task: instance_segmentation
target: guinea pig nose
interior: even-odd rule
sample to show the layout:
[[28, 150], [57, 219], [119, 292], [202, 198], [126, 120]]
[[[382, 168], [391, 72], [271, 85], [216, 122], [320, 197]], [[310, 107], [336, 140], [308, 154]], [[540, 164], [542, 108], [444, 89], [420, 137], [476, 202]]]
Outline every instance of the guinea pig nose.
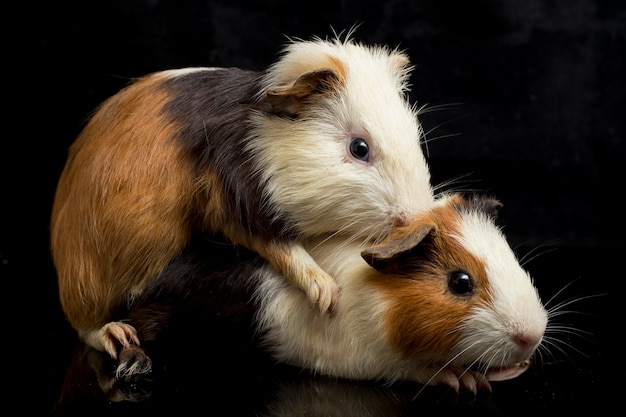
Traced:
[[535, 346], [538, 345], [541, 340], [541, 336], [536, 336], [531, 334], [519, 333], [514, 336], [513, 340], [520, 348], [525, 349], [534, 349]]

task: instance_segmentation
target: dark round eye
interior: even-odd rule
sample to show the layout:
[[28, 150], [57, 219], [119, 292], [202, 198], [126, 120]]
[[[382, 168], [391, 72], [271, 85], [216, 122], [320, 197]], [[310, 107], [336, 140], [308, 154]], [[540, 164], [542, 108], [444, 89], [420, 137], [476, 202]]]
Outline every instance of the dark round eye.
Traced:
[[473, 293], [473, 283], [471, 278], [469, 274], [461, 270], [456, 270], [448, 273], [448, 287], [453, 294], [458, 295], [465, 295]]
[[359, 137], [356, 137], [351, 140], [349, 147], [351, 154], [357, 159], [364, 161], [369, 161], [369, 145], [364, 139]]

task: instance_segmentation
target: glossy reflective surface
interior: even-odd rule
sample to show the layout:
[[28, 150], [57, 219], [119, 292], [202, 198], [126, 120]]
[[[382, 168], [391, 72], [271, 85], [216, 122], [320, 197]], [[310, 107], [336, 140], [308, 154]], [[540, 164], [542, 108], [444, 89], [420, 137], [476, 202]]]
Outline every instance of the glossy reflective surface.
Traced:
[[[617, 1], [577, 0], [562, 2], [500, 0], [475, 2], [464, 0], [424, 0], [313, 2], [299, 4], [281, 0], [253, 1], [215, 0], [184, 2], [158, 0], [59, 2], [13, 2], [5, 13], [13, 25], [5, 53], [6, 129], [0, 153], [3, 191], [0, 207], [0, 275], [7, 330], [3, 329], [4, 404], [8, 414], [49, 415], [52, 411], [83, 416], [225, 415], [232, 416], [430, 416], [459, 411], [458, 415], [563, 415], [570, 412], [604, 415], [614, 406], [623, 409], [624, 258], [623, 170], [626, 159], [626, 53], [626, 3]], [[151, 382], [120, 388], [111, 377], [112, 365], [100, 355], [82, 351], [61, 313], [48, 246], [48, 228], [52, 197], [70, 145], [93, 108], [135, 77], [157, 70], [198, 65], [262, 69], [274, 60], [286, 37], [326, 36], [361, 22], [356, 37], [365, 42], [382, 43], [406, 49], [415, 67], [411, 95], [418, 106], [427, 105], [421, 115], [435, 185], [455, 181], [451, 188], [491, 192], [504, 203], [500, 218], [511, 243], [533, 276], [543, 300], [553, 305], [578, 299], [562, 309], [570, 312], [553, 318], [566, 326], [546, 340], [547, 348], [527, 372], [514, 380], [494, 383], [491, 396], [458, 396], [438, 388], [424, 390], [414, 399], [421, 387], [410, 383], [389, 387], [360, 382], [331, 380], [284, 367], [259, 363], [249, 352], [230, 354], [194, 338], [206, 329], [189, 329], [189, 337], [161, 349]]]
[[[597, 279], [604, 270], [581, 260], [601, 257], [589, 250], [560, 249], [557, 253], [545, 254], [533, 262], [538, 288], [548, 294], [557, 294], [549, 280], [568, 286], [548, 304], [573, 301], [565, 314], [552, 319], [569, 329], [546, 334], [546, 349], [536, 356], [530, 369], [516, 379], [492, 383], [493, 393], [474, 396], [467, 392], [456, 394], [443, 387], [422, 388], [419, 384], [407, 382], [387, 386], [373, 382], [335, 379], [274, 363], [266, 357], [245, 347], [223, 349], [228, 342], [207, 328], [184, 328], [187, 336], [152, 347], [154, 370], [149, 378], [122, 384], [115, 379], [115, 366], [108, 356], [85, 347], [60, 320], [55, 331], [56, 360], [46, 364], [49, 386], [47, 407], [57, 415], [101, 415], [173, 413], [177, 415], [215, 415], [254, 416], [416, 416], [432, 413], [458, 412], [496, 416], [575, 411], [585, 406], [607, 411], [617, 403], [614, 362], [609, 355], [609, 330], [607, 324], [614, 312], [611, 295], [606, 293], [607, 287], [597, 284]], [[565, 263], [576, 259], [582, 270], [577, 274]], [[566, 275], [576, 279], [572, 283], [563, 279]]]

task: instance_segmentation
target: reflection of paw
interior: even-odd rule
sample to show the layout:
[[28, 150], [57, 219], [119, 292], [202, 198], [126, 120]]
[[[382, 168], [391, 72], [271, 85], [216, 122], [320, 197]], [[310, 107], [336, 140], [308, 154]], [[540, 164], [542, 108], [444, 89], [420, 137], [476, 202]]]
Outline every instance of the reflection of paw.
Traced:
[[330, 316], [333, 316], [335, 312], [339, 296], [339, 287], [334, 279], [320, 270], [318, 274], [312, 274], [310, 284], [307, 289], [307, 295], [311, 303], [317, 306], [321, 314], [328, 312]]
[[133, 342], [136, 346], [140, 344], [134, 327], [128, 324], [121, 322], [109, 322], [102, 327], [99, 331], [99, 337], [103, 346], [105, 351], [108, 352], [113, 359], [117, 359], [118, 344], [122, 346], [122, 348], [128, 348]]
[[145, 354], [141, 348], [134, 345], [128, 348], [123, 348], [120, 352], [120, 361], [115, 372], [111, 371], [111, 366], [114, 362], [109, 355], [100, 351], [87, 346], [83, 346], [86, 350], [86, 359], [89, 366], [94, 372], [97, 379], [97, 384], [108, 401], [116, 402], [127, 401], [134, 402], [143, 401], [151, 396], [152, 388], [152, 382], [149, 377], [149, 372], [132, 374], [128, 373], [120, 377], [120, 364], [133, 362], [146, 364], [146, 360], [151, 366], [151, 361]]
[[126, 401], [131, 402], [141, 402], [146, 400], [151, 397], [152, 391], [152, 381], [148, 379], [140, 377], [136, 377], [129, 381], [118, 380], [112, 389], [104, 393], [106, 397], [109, 401], [116, 402]]
[[119, 353], [119, 363], [116, 372], [116, 377], [121, 380], [130, 380], [138, 376], [148, 375], [152, 370], [152, 361], [142, 349], [134, 344], [127, 347], [123, 347]]
[[446, 385], [454, 389], [458, 393], [462, 390], [471, 391], [475, 396], [478, 391], [484, 391], [491, 392], [491, 386], [484, 375], [470, 370], [459, 368], [449, 367], [441, 370], [427, 383], [430, 385]]

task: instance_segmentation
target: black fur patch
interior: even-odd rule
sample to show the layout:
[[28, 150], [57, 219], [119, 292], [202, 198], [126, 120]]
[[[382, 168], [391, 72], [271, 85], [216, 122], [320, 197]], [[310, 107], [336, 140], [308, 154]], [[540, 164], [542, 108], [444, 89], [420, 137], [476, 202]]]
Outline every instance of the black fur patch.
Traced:
[[254, 252], [238, 247], [219, 237], [198, 236], [193, 238], [185, 252], [173, 260], [133, 303], [128, 313], [128, 319], [136, 329], [144, 347], [156, 346], [160, 349], [168, 345], [185, 344], [186, 340], [199, 348], [205, 345], [216, 351], [255, 346], [254, 318], [256, 309], [253, 300], [253, 295], [262, 276], [264, 260]]
[[[225, 210], [234, 221], [249, 229], [253, 234], [278, 238], [285, 235], [285, 231], [290, 229], [285, 219], [270, 210], [263, 200], [263, 186], [258, 173], [254, 171], [248, 154], [244, 151], [245, 142], [248, 138], [250, 115], [252, 111], [268, 111], [263, 102], [254, 102], [258, 93], [261, 73], [233, 68], [192, 72], [167, 79], [162, 85], [171, 99], [164, 109], [166, 116], [176, 125], [181, 127], [178, 138], [182, 147], [200, 176], [208, 172], [214, 172], [222, 182], [224, 194], [227, 198]], [[268, 113], [268, 117], [274, 117]]]

